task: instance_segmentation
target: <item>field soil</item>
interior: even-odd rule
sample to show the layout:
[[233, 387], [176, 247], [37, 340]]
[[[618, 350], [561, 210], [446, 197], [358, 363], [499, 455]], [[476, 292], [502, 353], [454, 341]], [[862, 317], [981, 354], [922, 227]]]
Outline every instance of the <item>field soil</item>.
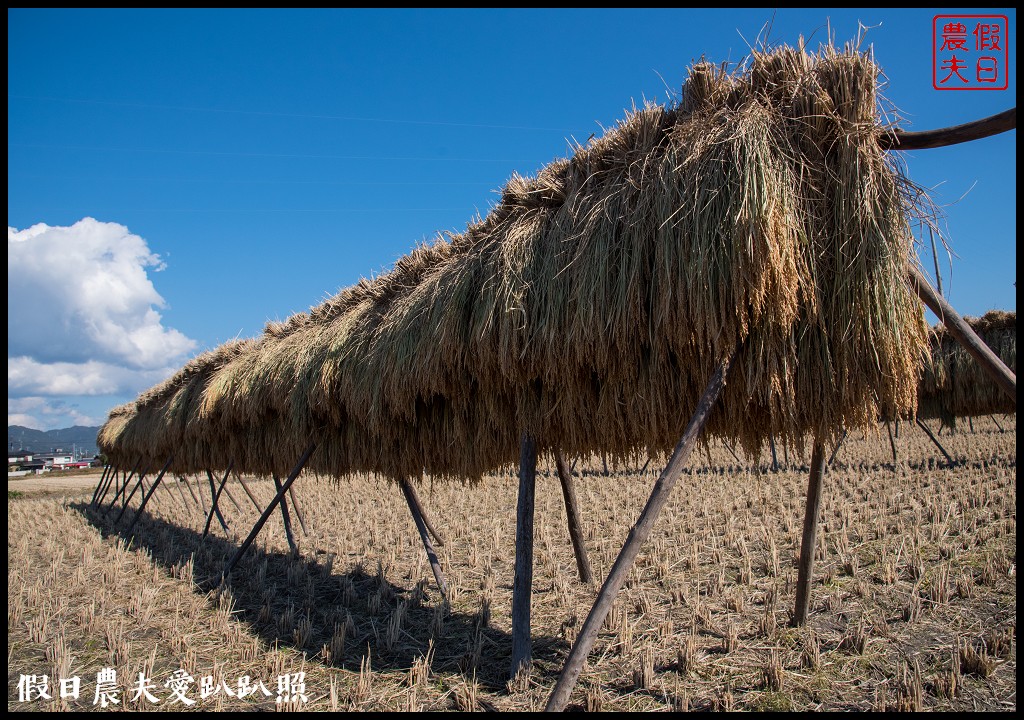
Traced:
[[[529, 710], [542, 708], [598, 590], [579, 582], [561, 492], [550, 455], [539, 463], [532, 607], [533, 672], [509, 680], [517, 480], [514, 468], [474, 486], [424, 481], [415, 486], [428, 516], [445, 542], [436, 548], [451, 591], [447, 605], [438, 594], [417, 530], [396, 484], [364, 475], [338, 481], [302, 475], [295, 486], [304, 532], [294, 506], [289, 508], [297, 550], [291, 551], [278, 512], [225, 583], [220, 573], [274, 494], [272, 480], [245, 477], [253, 499], [233, 476], [219, 504], [227, 529], [214, 517], [204, 540], [211, 495], [208, 477], [166, 478], [132, 529], [142, 493], [136, 493], [126, 512], [112, 490], [97, 509], [89, 504], [98, 477], [49, 476], [8, 481], [8, 604], [9, 710]], [[777, 471], [766, 448], [757, 459], [715, 441], [694, 455], [609, 616], [570, 701], [570, 710], [1016, 710], [1016, 418], [1000, 416], [965, 422], [937, 437], [958, 462], [951, 468], [921, 429], [903, 422], [890, 443], [887, 429], [850, 432], [825, 474], [808, 626], [791, 627], [808, 472], [808, 457], [798, 450], [777, 448]], [[665, 459], [642, 457], [620, 464], [597, 457], [574, 461], [586, 548], [598, 583], [605, 578]]]

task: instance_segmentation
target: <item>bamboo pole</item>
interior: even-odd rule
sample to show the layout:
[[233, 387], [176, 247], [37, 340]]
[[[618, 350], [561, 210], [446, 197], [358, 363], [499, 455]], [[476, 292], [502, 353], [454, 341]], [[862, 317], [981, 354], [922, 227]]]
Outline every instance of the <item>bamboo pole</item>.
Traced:
[[241, 508], [239, 504], [231, 492], [229, 487], [226, 484], [224, 488], [224, 493], [235, 507], [237, 512], [241, 512]]
[[113, 523], [117, 524], [127, 509], [131, 500], [142, 485], [145, 475], [146, 474], [140, 472], [138, 479], [130, 494], [126, 498], [118, 514]]
[[895, 468], [898, 464], [897, 450], [894, 439], [891, 424], [888, 420], [885, 423], [887, 429], [889, 442], [891, 449], [894, 466]]
[[445, 543], [444, 539], [431, 523], [419, 499], [414, 486], [411, 482], [406, 481], [406, 486], [409, 495], [416, 506], [417, 511], [427, 530], [433, 538], [437, 545], [443, 547]]
[[93, 508], [98, 507], [102, 501], [114, 479], [120, 470], [111, 463], [111, 472], [107, 476], [106, 481], [98, 491], [96, 496], [91, 504]]
[[413, 492], [411, 484], [405, 476], [398, 478], [398, 483], [406, 500], [425, 549], [437, 586], [445, 604], [448, 604], [448, 587], [436, 553], [430, 539], [426, 524], [422, 515], [418, 500]]
[[222, 579], [226, 578], [247, 551], [275, 509], [277, 504], [282, 502], [286, 489], [291, 486], [302, 470], [309, 458], [316, 449], [316, 443], [311, 443], [298, 461], [296, 465], [275, 497], [263, 512], [245, 540], [222, 571]]
[[515, 678], [522, 671], [529, 672], [532, 658], [531, 635], [531, 605], [533, 560], [535, 485], [537, 454], [536, 440], [524, 431], [521, 442], [518, 501], [517, 505], [516, 550], [512, 605], [512, 652], [511, 677]]
[[235, 476], [243, 488], [243, 489], [253, 504], [257, 512], [261, 512], [261, 508], [253, 493], [244, 480], [236, 471]]
[[555, 460], [566, 509], [569, 534], [572, 543], [580, 579], [584, 584], [590, 584], [593, 580], [592, 572], [583, 537], [582, 528], [572, 477], [567, 464], [560, 450], [555, 450]]
[[[209, 532], [214, 513], [213, 511], [218, 507], [219, 498], [225, 487], [230, 473], [233, 466], [233, 460], [231, 460], [221, 482], [219, 487], [213, 497], [213, 501], [211, 511], [207, 517], [202, 537], [204, 540]], [[212, 484], [212, 475], [211, 482]]]
[[196, 505], [203, 505], [204, 509], [203, 513], [205, 516], [205, 504], [201, 502], [199, 498], [193, 490], [188, 482], [188, 478], [184, 476], [179, 476], [179, 480], [180, 484], [184, 486], [188, 491], [193, 500]]
[[173, 459], [173, 454], [168, 459], [156, 478], [153, 484], [144, 495], [139, 508], [127, 529], [126, 534], [130, 534], [141, 516], [147, 504], [155, 492], [171, 463]]
[[[280, 502], [281, 512], [285, 531], [288, 543], [290, 548], [293, 553], [297, 553], [298, 551], [293, 535], [288, 508], [287, 501], [283, 496]], [[275, 471], [272, 475], [275, 486], [279, 494], [282, 492], [282, 485]]]
[[90, 501], [90, 506], [94, 506], [97, 497], [101, 487], [102, 487], [106, 480], [109, 470], [112, 466], [108, 464], [104, 466], [103, 472], [100, 479], [97, 484], [92, 497]]
[[826, 464], [826, 469], [830, 467], [833, 463], [848, 434], [848, 430], [844, 429], [842, 434], [837, 442], [837, 443]]
[[981, 366], [984, 372], [1016, 403], [1016, 380], [1015, 375], [992, 350], [956, 312], [945, 299], [938, 295], [916, 267], [911, 266], [909, 271], [911, 287], [921, 299], [944, 324], [949, 332]]
[[815, 437], [812, 453], [800, 555], [793, 625], [800, 627], [806, 623], [810, 601], [810, 585], [813, 572], [814, 555], [823, 482], [822, 481], [825, 469], [823, 442]]
[[[131, 472], [126, 476], [122, 475], [121, 481], [125, 487], [135, 473], [141, 463], [142, 456], [140, 455]], [[118, 487], [116, 483], [116, 476], [115, 478], [115, 491], [114, 496], [107, 510], [109, 512], [117, 501], [118, 496], [123, 492], [123, 489]], [[102, 503], [102, 497], [99, 503]]]
[[211, 471], [207, 468], [206, 473], [211, 493], [211, 512], [215, 513], [222, 528], [226, 533], [229, 529], [228, 525], [219, 508], [219, 494], [216, 489], [215, 483]]
[[670, 497], [672, 490], [696, 443], [724, 386], [726, 375], [734, 356], [719, 363], [697, 405], [691, 420], [665, 468], [662, 472], [643, 511], [628, 536], [575, 642], [546, 706], [546, 711], [559, 711], [563, 710], [601, 627], [644, 542], [648, 537], [660, 512]]
[[308, 532], [306, 526], [303, 515], [296, 498], [294, 487], [288, 489], [288, 494], [293, 509], [298, 520], [304, 536], [308, 536]]
[[1016, 128], [1016, 107], [995, 115], [979, 120], [955, 126], [928, 131], [912, 132], [895, 131], [879, 136], [879, 144], [883, 149], [910, 150], [937, 148], [984, 138]]
[[953, 466], [957, 464], [951, 455], [950, 455], [920, 418], [916, 418], [916, 423], [924, 430], [927, 435], [935, 445], [943, 454], [950, 465]]

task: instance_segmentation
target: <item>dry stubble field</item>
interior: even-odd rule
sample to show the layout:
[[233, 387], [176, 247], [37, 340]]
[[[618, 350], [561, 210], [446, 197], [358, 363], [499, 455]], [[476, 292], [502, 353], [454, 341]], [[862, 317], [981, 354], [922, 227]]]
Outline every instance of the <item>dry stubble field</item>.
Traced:
[[[419, 486], [421, 501], [448, 544], [438, 550], [453, 593], [450, 610], [441, 605], [416, 530], [397, 486], [363, 477], [334, 483], [305, 476], [295, 484], [310, 534], [297, 529], [301, 553], [289, 555], [279, 514], [274, 517], [226, 587], [216, 585], [220, 570], [258, 515], [236, 482], [228, 483], [236, 502], [221, 500], [231, 529], [201, 541], [204, 512], [178, 482], [160, 487], [130, 541], [123, 534], [133, 510], [115, 528], [112, 514], [88, 510], [89, 492], [8, 494], [8, 620], [9, 710], [93, 709], [98, 671], [116, 669], [118, 709], [521, 710], [541, 708], [597, 590], [578, 583], [558, 481], [545, 458], [538, 479], [533, 613], [534, 669], [531, 677], [507, 684], [516, 484], [512, 476], [487, 479], [480, 487], [445, 484]], [[576, 708], [594, 710], [734, 709], [857, 710], [879, 709], [1016, 710], [1016, 429], [1013, 417], [978, 420], [941, 439], [962, 464], [950, 469], [920, 430], [903, 423], [894, 467], [887, 435], [851, 434], [826, 475], [810, 620], [807, 629], [790, 628], [808, 461], [794, 457], [782, 472], [738, 463], [723, 445], [696, 453], [610, 616], [571, 701]], [[615, 468], [605, 477], [598, 459], [576, 478], [587, 545], [596, 576], [603, 578], [651, 489], [658, 459], [641, 477], [637, 468]], [[46, 674], [52, 699], [18, 700], [21, 676]], [[276, 704], [280, 676], [303, 672], [305, 696]], [[166, 681], [181, 669], [194, 681], [181, 692], [196, 705], [175, 702]], [[159, 703], [132, 698], [140, 671], [150, 680]], [[247, 675], [270, 692], [236, 698], [239, 678]], [[79, 699], [60, 698], [58, 678], [81, 678]], [[254, 482], [261, 503], [272, 498], [272, 482]], [[202, 698], [202, 676], [211, 676], [218, 692]], [[192, 492], [209, 492], [205, 479], [189, 483]]]

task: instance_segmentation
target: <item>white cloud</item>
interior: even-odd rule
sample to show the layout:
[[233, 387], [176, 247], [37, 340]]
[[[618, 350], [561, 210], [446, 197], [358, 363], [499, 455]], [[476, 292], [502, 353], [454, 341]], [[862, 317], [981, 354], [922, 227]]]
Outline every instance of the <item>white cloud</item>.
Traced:
[[39, 395], [50, 396], [89, 396], [134, 394], [165, 379], [175, 372], [175, 366], [143, 370], [97, 361], [88, 361], [81, 363], [69, 363], [61, 362], [43, 363], [27, 357], [8, 357], [8, 395], [19, 396]]
[[108, 397], [112, 407], [173, 374], [197, 343], [175, 329], [165, 326], [159, 310], [167, 306], [147, 273], [165, 268], [160, 256], [151, 252], [145, 240], [122, 225], [86, 218], [69, 227], [52, 227], [41, 223], [24, 230], [8, 227], [8, 423], [46, 429], [71, 424], [99, 424], [104, 418], [78, 410], [66, 397], [93, 398]]
[[101, 424], [104, 420], [101, 416], [84, 413], [78, 405], [40, 397], [8, 398], [8, 425], [17, 425], [42, 430], [76, 425], [93, 426]]
[[166, 305], [147, 275], [147, 269], [161, 270], [164, 266], [158, 255], [151, 253], [145, 240], [118, 223], [107, 223], [86, 218], [69, 227], [51, 227], [41, 223], [22, 231], [8, 227], [8, 357], [29, 357], [41, 363], [86, 363], [94, 361], [141, 369], [164, 367], [170, 360], [193, 350], [196, 343], [175, 329], [164, 327], [158, 309]]

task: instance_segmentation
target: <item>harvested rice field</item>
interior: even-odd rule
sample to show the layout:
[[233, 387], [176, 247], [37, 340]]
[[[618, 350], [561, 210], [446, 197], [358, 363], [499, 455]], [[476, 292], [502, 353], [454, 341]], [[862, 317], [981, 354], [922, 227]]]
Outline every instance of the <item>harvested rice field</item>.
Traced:
[[[395, 483], [359, 475], [338, 483], [305, 475], [294, 484], [307, 533], [292, 514], [298, 552], [290, 552], [280, 514], [275, 514], [225, 585], [219, 574], [274, 493], [272, 480], [246, 479], [256, 504], [233, 478], [220, 502], [229, 530], [213, 521], [209, 538], [201, 539], [211, 496], [207, 477], [162, 483], [129, 536], [139, 497], [116, 525], [118, 510], [90, 509], [91, 490], [8, 491], [8, 653], [10, 710], [469, 710], [520, 711], [542, 709], [598, 588], [579, 583], [553, 459], [542, 455], [537, 479], [531, 674], [508, 681], [517, 481], [514, 476], [487, 476], [476, 486], [450, 482], [416, 486], [426, 513], [446, 543], [436, 548], [450, 588], [450, 607], [442, 604], [408, 507]], [[938, 438], [959, 463], [951, 468], [920, 428], [902, 422], [892, 448], [884, 425], [874, 434], [850, 433], [825, 474], [809, 621], [801, 630], [790, 626], [809, 460], [779, 451], [777, 472], [767, 451], [755, 463], [717, 441], [695, 453], [611, 612], [570, 700], [570, 709], [644, 711], [681, 710], [1016, 710], [1016, 427], [1014, 415], [964, 421]], [[597, 457], [576, 464], [574, 471], [586, 546], [597, 580], [603, 579], [644, 503], [664, 459], [655, 457], [647, 467], [608, 467]]]

